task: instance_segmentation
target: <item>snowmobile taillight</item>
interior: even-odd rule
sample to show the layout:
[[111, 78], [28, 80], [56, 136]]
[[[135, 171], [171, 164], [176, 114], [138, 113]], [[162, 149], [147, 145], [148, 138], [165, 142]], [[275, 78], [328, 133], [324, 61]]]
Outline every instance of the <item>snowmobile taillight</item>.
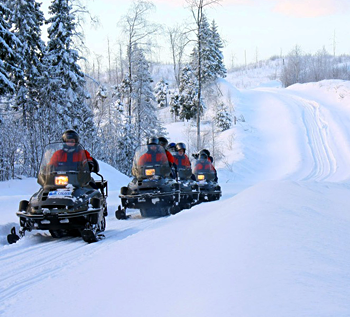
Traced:
[[55, 185], [68, 185], [68, 176], [60, 175], [61, 176], [56, 176], [55, 179]]
[[198, 176], [198, 180], [205, 180], [205, 175], [201, 175], [203, 174], [199, 175]]
[[146, 169], [145, 172], [146, 176], [154, 176], [155, 174], [155, 169]]

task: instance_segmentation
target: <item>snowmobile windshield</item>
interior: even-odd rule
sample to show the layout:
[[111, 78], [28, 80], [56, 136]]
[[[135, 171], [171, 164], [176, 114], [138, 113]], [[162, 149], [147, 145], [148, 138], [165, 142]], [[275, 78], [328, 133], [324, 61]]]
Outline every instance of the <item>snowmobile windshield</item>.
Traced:
[[80, 144], [53, 143], [46, 146], [44, 152], [41, 163], [38, 178], [38, 183], [44, 187], [65, 187], [70, 184], [76, 187], [81, 187], [86, 185], [90, 181], [91, 177], [85, 150]]
[[216, 179], [215, 178], [215, 170], [212, 164], [209, 160], [205, 159], [197, 159], [194, 165], [193, 172], [193, 173], [195, 176], [197, 181], [212, 180]]
[[159, 145], [153, 144], [148, 145], [143, 145], [137, 148], [134, 158], [133, 162], [132, 175], [139, 179], [144, 179], [158, 177], [168, 177], [171, 171], [167, 156], [163, 147]]
[[177, 169], [179, 178], [183, 180], [183, 179], [187, 179], [191, 178], [192, 174], [192, 169], [189, 167], [184, 166], [180, 166], [180, 168], [178, 165]]

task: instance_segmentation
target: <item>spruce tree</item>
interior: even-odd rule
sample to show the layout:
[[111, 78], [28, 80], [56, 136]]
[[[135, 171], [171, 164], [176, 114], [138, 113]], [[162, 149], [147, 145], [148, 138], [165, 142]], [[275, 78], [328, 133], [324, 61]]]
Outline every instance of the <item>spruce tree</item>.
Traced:
[[[212, 50], [213, 46], [211, 29], [209, 24], [205, 15], [204, 14], [201, 22], [199, 38], [200, 44], [200, 53], [197, 46], [194, 47], [191, 56], [191, 66], [196, 75], [199, 79], [203, 85], [205, 85], [212, 82], [216, 79], [216, 75], [213, 71], [213, 66], [215, 62]], [[198, 62], [200, 58], [200, 63]]]
[[167, 105], [168, 86], [168, 82], [167, 84], [164, 80], [165, 79], [161, 79], [156, 85], [154, 89], [155, 96], [158, 107], [161, 108], [167, 107], [168, 103]]
[[20, 121], [24, 128], [23, 143], [24, 163], [27, 175], [32, 176], [36, 175], [42, 152], [43, 145], [40, 141], [41, 130], [41, 124], [38, 113], [40, 106], [40, 89], [41, 91], [43, 73], [45, 69], [42, 63], [42, 58], [45, 51], [45, 45], [41, 38], [41, 27], [44, 21], [44, 15], [40, 9], [40, 5], [33, 0], [22, 1], [10, 0], [8, 2], [11, 9], [11, 19], [14, 33], [21, 43], [17, 51], [21, 57], [18, 63], [18, 67], [22, 70], [24, 76], [18, 76], [17, 81], [15, 101], [14, 107], [20, 112]]
[[[204, 86], [210, 84], [220, 77], [222, 78], [226, 76], [227, 71], [223, 63], [223, 55], [221, 51], [223, 45], [219, 34], [217, 30], [217, 26], [214, 20], [210, 26], [205, 15], [204, 14], [201, 23], [200, 31], [201, 51], [199, 55], [197, 45], [193, 50], [191, 56], [191, 66], [195, 73], [198, 78], [199, 74], [199, 70], [198, 67], [201, 66], [200, 79]], [[201, 59], [201, 63], [197, 62], [200, 57]]]
[[81, 136], [81, 142], [88, 147], [92, 147], [94, 131], [93, 117], [91, 109], [87, 106], [86, 101], [87, 94], [84, 87], [85, 84], [84, 75], [78, 63], [80, 57], [78, 52], [74, 47], [74, 43], [73, 39], [76, 34], [76, 17], [68, 0], [53, 0], [49, 10], [51, 16], [47, 22], [49, 24], [48, 33], [47, 53], [45, 57], [49, 70], [47, 74], [45, 90], [46, 97], [45, 101], [48, 120], [55, 120], [58, 124], [48, 127], [49, 131], [57, 138], [61, 135], [62, 131], [68, 128], [76, 130]]
[[[184, 119], [189, 120], [196, 117], [198, 106], [198, 83], [197, 79], [190, 66], [188, 65], [183, 68], [180, 78], [179, 95], [180, 95], [179, 102], [181, 108], [180, 115], [180, 119]], [[203, 109], [202, 102], [200, 106], [201, 112]]]
[[149, 70], [149, 65], [145, 58], [142, 50], [137, 45], [133, 45], [133, 55], [132, 90], [132, 111], [133, 121], [135, 125], [137, 138], [140, 144], [149, 137], [155, 135], [160, 134], [163, 130], [157, 118], [155, 106], [154, 107], [155, 99], [151, 85], [152, 79]]
[[178, 91], [171, 91], [170, 94], [170, 103], [169, 101], [170, 107], [170, 112], [174, 114], [174, 120], [176, 123], [176, 118], [180, 116], [181, 107], [180, 102], [180, 96]]
[[139, 144], [137, 137], [134, 132], [134, 126], [129, 123], [129, 119], [126, 115], [123, 124], [119, 132], [116, 146], [120, 151], [116, 157], [116, 166], [119, 171], [129, 176], [131, 176], [132, 167], [134, 155], [136, 149]]
[[2, 2], [0, 2], [0, 96], [9, 93], [15, 93], [16, 79], [17, 78], [23, 77], [23, 73], [18, 66], [19, 61], [21, 57], [17, 50], [21, 45], [20, 41], [12, 31], [11, 33], [11, 10]]
[[217, 25], [213, 19], [211, 26], [211, 54], [213, 57], [214, 62], [212, 66], [212, 72], [215, 76], [215, 80], [217, 78], [224, 78], [226, 77], [227, 71], [223, 61], [223, 52], [222, 54], [223, 45], [222, 41], [217, 29]]
[[217, 106], [215, 118], [215, 124], [216, 126], [221, 132], [227, 130], [231, 128], [232, 124], [232, 120], [231, 115], [228, 110], [227, 106], [222, 102]]

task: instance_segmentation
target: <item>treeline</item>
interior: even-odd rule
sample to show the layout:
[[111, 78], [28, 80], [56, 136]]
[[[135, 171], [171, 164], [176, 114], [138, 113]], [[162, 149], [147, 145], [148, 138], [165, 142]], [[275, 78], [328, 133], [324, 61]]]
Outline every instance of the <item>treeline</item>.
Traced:
[[[39, 3], [34, 0], [21, 1], [6, 0], [0, 4], [0, 144], [0, 180], [6, 180], [21, 175], [36, 176], [44, 146], [48, 143], [60, 140], [62, 132], [67, 129], [74, 129], [80, 134], [82, 144], [93, 153], [96, 158], [103, 160], [126, 174], [130, 174], [133, 155], [136, 147], [151, 135], [162, 135], [164, 131], [157, 118], [157, 109], [168, 105], [175, 118], [182, 120], [195, 119], [200, 137], [200, 118], [210, 86], [219, 77], [224, 77], [226, 72], [221, 51], [222, 45], [215, 22], [209, 23], [204, 12], [204, 7], [219, 1], [189, 1], [194, 20], [189, 31], [190, 24], [182, 28], [168, 28], [173, 59], [175, 84], [170, 95], [166, 90], [167, 84], [165, 79], [155, 84], [150, 74], [150, 64], [145, 57], [151, 48], [152, 39], [160, 29], [147, 20], [147, 15], [154, 7], [151, 2], [139, 0], [132, 3], [122, 23], [126, 37], [121, 46], [126, 47], [122, 65], [119, 69], [108, 69], [108, 80], [103, 83], [95, 73], [83, 72], [81, 67], [84, 54], [80, 21], [80, 14], [87, 13], [84, 7], [78, 6], [78, 2], [66, 0], [53, 0], [49, 9], [50, 18], [45, 19]], [[46, 44], [42, 39], [42, 27], [48, 25], [48, 38]], [[218, 127], [227, 128], [228, 117], [222, 125], [222, 115], [217, 118]], [[192, 45], [191, 54], [184, 63], [186, 45]], [[218, 102], [218, 108], [222, 114], [224, 105]], [[112, 70], [117, 76], [111, 76]]]
[[284, 61], [281, 73], [280, 79], [285, 88], [293, 84], [298, 83], [317, 82], [326, 79], [337, 79], [350, 80], [350, 56], [334, 56], [328, 53], [325, 48], [324, 48], [313, 55], [309, 54], [305, 54], [299, 46], [296, 46], [284, 59]]

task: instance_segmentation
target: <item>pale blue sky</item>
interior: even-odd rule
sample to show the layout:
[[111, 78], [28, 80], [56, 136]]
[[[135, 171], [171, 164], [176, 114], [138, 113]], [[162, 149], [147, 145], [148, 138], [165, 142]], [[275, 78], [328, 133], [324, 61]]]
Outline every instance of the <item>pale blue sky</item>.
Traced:
[[[266, 59], [274, 55], [287, 54], [298, 44], [304, 52], [313, 54], [324, 47], [333, 54], [333, 42], [335, 33], [335, 48], [336, 54], [350, 54], [350, 0], [222, 0], [220, 5], [209, 7], [206, 12], [209, 20], [215, 19], [219, 28], [219, 32], [226, 45], [223, 51], [227, 67], [231, 66], [233, 56], [235, 65], [245, 63], [245, 52], [248, 63], [255, 61], [257, 53], [259, 59]], [[125, 15], [131, 4], [131, 0], [89, 0], [88, 5], [90, 12], [100, 18], [101, 26], [97, 29], [86, 28], [86, 42], [91, 51], [97, 54], [104, 55], [107, 50], [107, 36], [113, 46], [120, 38], [120, 29], [117, 25], [122, 15]], [[157, 10], [150, 15], [151, 20], [169, 26], [186, 21], [192, 23], [192, 17], [185, 0], [153, 0]], [[167, 37], [159, 42], [160, 47], [158, 58], [164, 61], [170, 61]], [[44, 0], [43, 9], [46, 14], [48, 0]], [[114, 48], [117, 53], [118, 49], [116, 45]]]

